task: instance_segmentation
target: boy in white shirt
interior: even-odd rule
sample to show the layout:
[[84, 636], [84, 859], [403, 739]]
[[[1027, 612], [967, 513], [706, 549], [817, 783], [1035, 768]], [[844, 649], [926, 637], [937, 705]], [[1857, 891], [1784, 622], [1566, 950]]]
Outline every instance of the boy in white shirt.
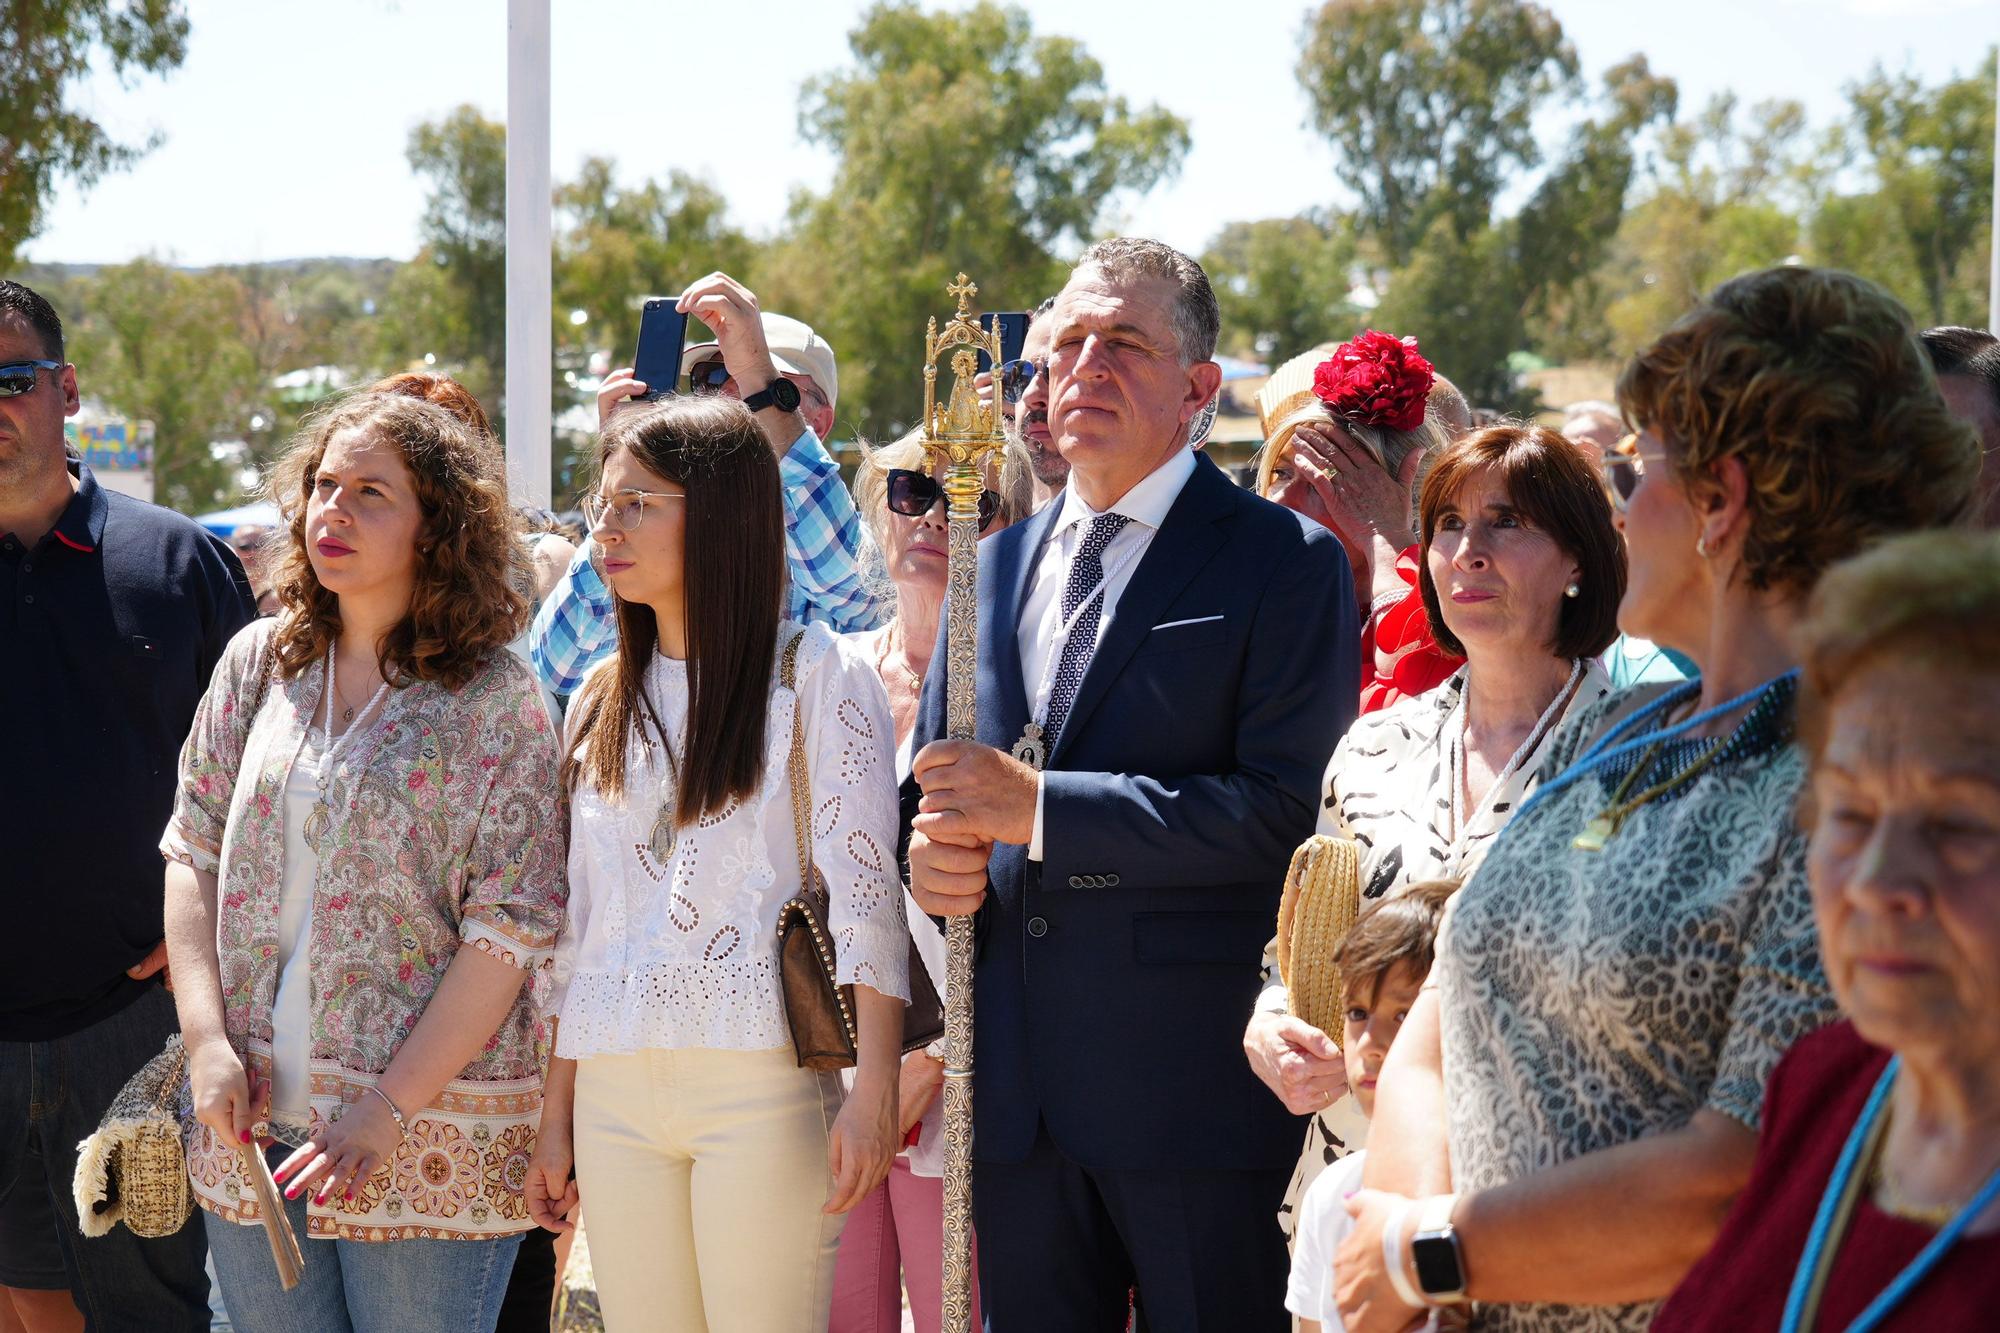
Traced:
[[[1458, 886], [1458, 880], [1415, 884], [1401, 894], [1369, 903], [1335, 954], [1346, 987], [1346, 1010], [1341, 1045], [1349, 1085], [1363, 1114], [1372, 1116], [1376, 1084], [1388, 1050], [1430, 971], [1436, 935], [1446, 901]], [[1334, 1254], [1354, 1223], [1345, 1206], [1346, 1196], [1360, 1189], [1365, 1152], [1355, 1152], [1339, 1160], [1318, 1176], [1301, 1201], [1285, 1307], [1298, 1318], [1299, 1333], [1345, 1333], [1335, 1302]], [[1436, 1329], [1435, 1315], [1424, 1328]]]

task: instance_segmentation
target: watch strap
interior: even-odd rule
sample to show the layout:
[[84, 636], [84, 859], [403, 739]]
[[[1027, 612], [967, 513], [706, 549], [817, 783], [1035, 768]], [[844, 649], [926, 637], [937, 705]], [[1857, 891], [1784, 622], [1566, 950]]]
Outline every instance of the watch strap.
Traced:
[[1405, 1199], [1393, 1206], [1385, 1223], [1382, 1235], [1384, 1268], [1398, 1297], [1404, 1304], [1417, 1308], [1425, 1308], [1430, 1304], [1405, 1271], [1402, 1237], [1404, 1223], [1416, 1205], [1414, 1201]]
[[[781, 373], [761, 390], [742, 399], [745, 407], [754, 412], [774, 406], [786, 411], [796, 410], [799, 402], [798, 390]], [[782, 401], [789, 398], [789, 403]]]

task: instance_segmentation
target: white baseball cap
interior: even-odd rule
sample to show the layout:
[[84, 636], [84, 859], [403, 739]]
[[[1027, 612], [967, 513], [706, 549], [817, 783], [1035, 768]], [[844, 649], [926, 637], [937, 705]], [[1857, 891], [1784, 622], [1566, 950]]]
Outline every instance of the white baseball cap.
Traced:
[[[831, 404], [837, 403], [837, 369], [834, 351], [810, 326], [799, 320], [780, 314], [765, 312], [759, 317], [776, 368], [783, 373], [809, 376]], [[685, 348], [683, 366], [694, 367], [707, 353], [719, 350], [719, 343], [710, 341]]]

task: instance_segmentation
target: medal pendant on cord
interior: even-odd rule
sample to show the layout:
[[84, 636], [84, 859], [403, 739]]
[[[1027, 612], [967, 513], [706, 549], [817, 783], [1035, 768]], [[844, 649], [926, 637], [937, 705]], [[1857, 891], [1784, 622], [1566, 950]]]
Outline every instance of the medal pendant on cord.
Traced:
[[1042, 770], [1047, 759], [1047, 749], [1042, 726], [1035, 722], [1030, 722], [1011, 752], [1014, 758], [1037, 772]]
[[323, 852], [323, 842], [331, 823], [331, 811], [323, 795], [306, 818], [303, 832], [305, 841], [317, 855]]
[[675, 806], [671, 803], [662, 805], [647, 843], [648, 851], [656, 862], [663, 866], [670, 863], [676, 848], [678, 837]]
[[1617, 823], [1610, 816], [1600, 815], [1591, 819], [1573, 841], [1573, 849], [1589, 852], [1602, 852], [1609, 840], [1617, 831]]

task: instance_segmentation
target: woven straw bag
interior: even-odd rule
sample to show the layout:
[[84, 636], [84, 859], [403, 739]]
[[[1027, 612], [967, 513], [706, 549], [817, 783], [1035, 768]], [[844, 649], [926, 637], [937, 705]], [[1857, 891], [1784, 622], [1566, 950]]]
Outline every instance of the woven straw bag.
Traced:
[[1290, 1012], [1327, 1034], [1338, 1046], [1344, 1026], [1345, 990], [1343, 977], [1333, 961], [1337, 950], [1355, 924], [1361, 907], [1359, 843], [1315, 834], [1297, 849], [1290, 865], [1282, 893], [1277, 926], [1277, 956], [1280, 974], [1288, 990]]
[[183, 1124], [191, 1115], [186, 1054], [179, 1033], [170, 1036], [164, 1049], [131, 1079], [114, 1100], [96, 1131], [80, 1143], [73, 1185], [81, 1231], [87, 1236], [104, 1236], [121, 1220], [135, 1235], [152, 1239], [178, 1233], [192, 1212], [193, 1202], [183, 1138]]

